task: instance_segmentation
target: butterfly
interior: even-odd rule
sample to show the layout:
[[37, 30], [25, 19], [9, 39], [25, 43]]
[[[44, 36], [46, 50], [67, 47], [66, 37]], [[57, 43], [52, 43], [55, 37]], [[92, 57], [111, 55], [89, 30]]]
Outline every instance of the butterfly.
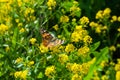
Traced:
[[44, 46], [49, 48], [52, 47], [63, 44], [64, 42], [64, 40], [61, 40], [57, 38], [53, 35], [48, 32], [44, 29], [42, 29], [44, 28], [40, 29], [40, 32], [42, 36], [42, 43]]

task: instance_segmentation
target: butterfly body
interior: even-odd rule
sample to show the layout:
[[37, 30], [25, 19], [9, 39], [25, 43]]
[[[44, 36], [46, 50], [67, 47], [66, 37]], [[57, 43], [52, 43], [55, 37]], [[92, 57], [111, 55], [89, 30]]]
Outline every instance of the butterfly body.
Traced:
[[64, 40], [61, 40], [57, 38], [45, 30], [43, 29], [41, 29], [40, 32], [42, 36], [42, 43], [44, 46], [49, 48], [55, 46], [60, 45], [64, 43]]

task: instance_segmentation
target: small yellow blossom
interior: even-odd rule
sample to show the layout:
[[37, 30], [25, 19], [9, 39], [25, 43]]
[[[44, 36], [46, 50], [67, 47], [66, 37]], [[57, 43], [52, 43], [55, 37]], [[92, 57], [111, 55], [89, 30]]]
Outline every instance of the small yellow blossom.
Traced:
[[19, 19], [15, 19], [16, 23], [20, 22], [19, 21]]
[[74, 51], [74, 47], [75, 48], [73, 44], [68, 44], [65, 49], [66, 52], [68, 53]]
[[113, 45], [109, 47], [109, 50], [112, 51], [116, 51], [116, 47]]
[[68, 61], [68, 55], [64, 54], [60, 54], [59, 57], [58, 61], [62, 64], [63, 64]]
[[108, 76], [107, 75], [103, 75], [101, 79], [102, 80], [109, 80]]
[[18, 23], [18, 27], [19, 27], [23, 26], [23, 23]]
[[56, 70], [55, 72], [55, 66], [50, 66], [45, 69], [45, 75], [49, 78], [53, 78], [51, 77], [55, 74]]
[[54, 25], [53, 27], [56, 31], [60, 28], [58, 28], [58, 24]]
[[48, 0], [47, 5], [51, 11], [52, 7], [55, 7], [56, 5], [56, 1], [54, 0]]
[[117, 71], [116, 74], [116, 80], [120, 80], [120, 71]]
[[36, 40], [36, 38], [32, 38], [29, 40], [31, 44], [35, 44]]
[[85, 46], [78, 49], [78, 55], [81, 56], [86, 57], [87, 56], [90, 49], [88, 48], [90, 47]]
[[71, 71], [74, 73], [78, 73], [80, 71], [79, 64], [74, 63], [71, 67]]
[[118, 16], [118, 20], [120, 23], [120, 16]]
[[89, 44], [92, 43], [92, 38], [88, 35], [86, 35], [83, 40], [83, 41], [85, 44]]
[[30, 66], [34, 64], [34, 61], [31, 61], [27, 64]]
[[60, 17], [60, 22], [66, 23], [64, 22], [69, 22], [69, 17], [65, 15], [64, 15]]
[[112, 22], [117, 21], [117, 16], [113, 15], [115, 16], [112, 16], [112, 21], [114, 21]]
[[25, 32], [25, 29], [23, 28], [21, 28], [19, 32], [21, 33]]
[[120, 64], [116, 64], [115, 66], [115, 70], [118, 71], [120, 71]]
[[3, 24], [1, 24], [0, 27], [0, 34], [4, 34], [3, 33], [8, 30], [8, 26], [7, 26]]
[[48, 52], [48, 47], [46, 47], [42, 44], [40, 44], [39, 49], [41, 52], [42, 53]]
[[120, 34], [120, 28], [119, 28], [117, 30]]
[[111, 9], [110, 8], [106, 8], [103, 12], [103, 16], [105, 16], [109, 17], [111, 12]]
[[22, 62], [23, 60], [24, 59], [20, 57], [16, 59], [15, 62], [18, 63]]
[[75, 74], [73, 75], [71, 80], [82, 80], [82, 76], [77, 75], [79, 74]]
[[84, 25], [82, 24], [88, 24], [89, 22], [89, 21], [88, 17], [84, 16], [80, 19], [80, 24]]
[[74, 18], [71, 20], [74, 22], [76, 22], [76, 19]]
[[101, 10], [99, 10], [96, 14], [96, 19], [102, 19], [103, 17], [102, 13], [104, 12]]

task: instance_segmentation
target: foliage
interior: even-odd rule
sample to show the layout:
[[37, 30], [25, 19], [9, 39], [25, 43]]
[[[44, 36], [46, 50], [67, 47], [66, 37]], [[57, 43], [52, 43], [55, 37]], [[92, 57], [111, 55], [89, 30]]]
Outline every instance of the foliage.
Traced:
[[[18, 0], [1, 0], [0, 3], [0, 79], [5, 80], [63, 80], [116, 80], [120, 79], [120, 58], [114, 59], [113, 57], [115, 52], [117, 52], [120, 48], [119, 37], [120, 39], [120, 16], [111, 15], [112, 11], [110, 8], [100, 9], [102, 8], [98, 5], [95, 7], [91, 6], [95, 3], [99, 4], [99, 0], [98, 2], [94, 0], [86, 2], [81, 0], [78, 1], [72, 0]], [[90, 8], [100, 11], [96, 11], [96, 15], [93, 14], [91, 18], [89, 14], [91, 10]], [[45, 36], [42, 33], [47, 32]], [[106, 2], [100, 1], [101, 4]], [[88, 3], [88, 6], [83, 5]], [[85, 14], [83, 13], [85, 9]], [[116, 62], [113, 61], [116, 60]]]

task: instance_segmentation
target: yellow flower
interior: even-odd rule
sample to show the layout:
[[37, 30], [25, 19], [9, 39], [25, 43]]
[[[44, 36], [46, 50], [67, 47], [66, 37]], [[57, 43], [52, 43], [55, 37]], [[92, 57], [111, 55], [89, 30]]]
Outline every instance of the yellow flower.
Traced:
[[29, 40], [31, 44], [35, 44], [36, 40], [36, 38], [32, 38]]
[[30, 61], [28, 64], [28, 66], [30, 66], [34, 64], [34, 61]]
[[109, 18], [111, 11], [111, 9], [110, 8], [106, 8], [103, 12], [103, 16], [108, 16]]
[[84, 16], [80, 19], [80, 24], [84, 25], [82, 24], [88, 24], [89, 22], [89, 21], [88, 17]]
[[120, 64], [116, 64], [115, 66], [115, 70], [118, 71], [120, 71]]
[[6, 51], [7, 53], [10, 49], [9, 45], [8, 47], [7, 45], [5, 49]]
[[90, 47], [85, 46], [78, 49], [78, 56], [81, 56], [86, 57], [87, 56], [90, 49], [88, 48]]
[[56, 70], [55, 72], [55, 66], [50, 66], [45, 69], [45, 75], [49, 78], [53, 78], [51, 77], [55, 74]]
[[74, 63], [73, 65], [72, 63], [71, 70], [73, 73], [78, 73], [80, 70], [79, 64]]
[[118, 20], [120, 23], [120, 16], [118, 16]]
[[103, 75], [101, 79], [104, 80], [109, 80], [108, 76], [107, 75]]
[[16, 23], [20, 22], [19, 21], [19, 19], [15, 19]]
[[8, 26], [7, 26], [3, 24], [1, 24], [0, 27], [0, 34], [1, 34], [5, 33], [8, 29]]
[[89, 44], [92, 43], [92, 38], [88, 35], [86, 35], [83, 40], [83, 41], [85, 44]]
[[82, 77], [77, 74], [75, 74], [73, 75], [71, 80], [82, 80]]
[[59, 58], [58, 61], [62, 64], [63, 64], [68, 61], [68, 55], [64, 54], [59, 54]]
[[48, 47], [46, 47], [42, 44], [40, 44], [39, 49], [41, 52], [42, 53], [48, 52]]
[[28, 71], [29, 70], [26, 70], [22, 71], [18, 71], [14, 73], [15, 78], [19, 78], [25, 80], [26, 80], [27, 75]]
[[23, 28], [21, 28], [19, 32], [21, 33], [25, 32], [25, 29]]
[[23, 26], [23, 23], [18, 23], [18, 27], [19, 27]]
[[104, 12], [101, 10], [99, 10], [96, 14], [96, 19], [102, 19], [103, 17], [102, 13]]
[[58, 28], [58, 24], [54, 25], [53, 27], [56, 31], [60, 28]]
[[66, 52], [68, 53], [74, 51], [74, 47], [75, 48], [73, 44], [68, 44], [65, 49]]
[[22, 62], [23, 60], [24, 59], [20, 57], [16, 59], [15, 62], [18, 63]]
[[112, 21], [117, 21], [117, 16], [113, 15], [115, 16], [112, 16]]
[[120, 28], [118, 28], [117, 31], [120, 32]]
[[48, 0], [47, 5], [51, 11], [52, 7], [55, 7], [56, 5], [56, 1], [54, 0]]
[[116, 74], [116, 80], [120, 80], [120, 71], [117, 71]]
[[69, 17], [65, 15], [60, 17], [60, 22], [66, 23], [64, 22], [69, 22]]
[[109, 47], [109, 50], [112, 51], [116, 51], [116, 47], [113, 45]]

